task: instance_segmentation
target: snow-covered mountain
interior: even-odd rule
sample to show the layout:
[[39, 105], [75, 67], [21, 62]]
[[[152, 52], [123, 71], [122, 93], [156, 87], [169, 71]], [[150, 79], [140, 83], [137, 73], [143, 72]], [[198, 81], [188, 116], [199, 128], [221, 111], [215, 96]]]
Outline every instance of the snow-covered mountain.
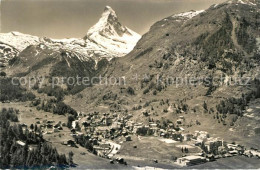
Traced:
[[138, 34], [126, 27], [122, 25], [121, 24], [118, 20], [118, 18], [115, 12], [111, 7], [107, 6], [106, 6], [101, 18], [100, 19], [94, 26], [90, 28], [87, 34], [84, 39], [86, 39], [90, 41], [98, 44], [102, 46], [106, 49], [111, 52], [117, 52], [119, 55], [129, 53], [134, 47], [139, 39], [141, 38], [139, 34]]
[[17, 32], [11, 32], [9, 33], [0, 33], [0, 62], [1, 66], [4, 66], [8, 61], [10, 59], [16, 56], [29, 45], [35, 45], [39, 43], [40, 42], [40, 38], [38, 37], [26, 34], [24, 34]]
[[124, 26], [119, 22], [116, 14], [114, 10], [110, 7], [106, 6], [101, 18], [88, 32], [84, 38], [80, 39], [75, 38], [63, 39], [40, 38], [40, 37], [24, 34], [17, 32], [4, 33], [0, 33], [0, 59], [1, 65], [5, 64], [12, 58], [16, 56], [27, 47], [31, 45], [38, 45], [43, 48], [47, 48], [58, 51], [64, 50], [74, 54], [74, 56], [81, 56], [79, 60], [87, 60], [91, 58], [97, 61], [103, 58], [105, 58], [109, 60], [115, 57], [121, 57], [125, 55], [131, 51], [134, 47], [141, 36], [128, 28]]

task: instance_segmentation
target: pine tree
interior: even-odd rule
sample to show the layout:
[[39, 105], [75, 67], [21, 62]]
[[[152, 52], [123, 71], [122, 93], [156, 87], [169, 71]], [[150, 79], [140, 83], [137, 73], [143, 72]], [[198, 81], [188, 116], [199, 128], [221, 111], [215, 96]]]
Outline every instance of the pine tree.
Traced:
[[32, 130], [34, 130], [34, 125], [32, 123], [30, 126], [31, 131]]
[[71, 150], [69, 153], [68, 163], [71, 165], [73, 165], [73, 156], [74, 154]]
[[208, 108], [206, 102], [204, 100], [203, 107], [207, 112], [208, 110]]

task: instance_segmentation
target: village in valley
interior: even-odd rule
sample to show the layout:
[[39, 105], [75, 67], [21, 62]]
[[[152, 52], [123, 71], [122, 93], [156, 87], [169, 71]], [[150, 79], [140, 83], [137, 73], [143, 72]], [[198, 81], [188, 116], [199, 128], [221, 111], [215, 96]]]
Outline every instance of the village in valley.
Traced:
[[[81, 112], [79, 112], [77, 118], [68, 123], [60, 121], [56, 122], [52, 120], [41, 118], [36, 118], [36, 123], [40, 130], [43, 136], [62, 132], [64, 127], [70, 126], [70, 134], [74, 140], [70, 139], [60, 143], [67, 147], [73, 147], [78, 148], [78, 146], [86, 148], [86, 150], [82, 150], [80, 154], [85, 155], [88, 151], [98, 156], [109, 159], [111, 164], [117, 163], [127, 165], [127, 162], [124, 158], [125, 155], [121, 153], [122, 148], [126, 146], [132, 148], [132, 151], [140, 152], [138, 144], [136, 141], [151, 140], [156, 144], [155, 140], [160, 141], [163, 146], [164, 142], [167, 146], [169, 151], [172, 150], [177, 154], [171, 158], [170, 163], [182, 167], [195, 165], [226, 158], [241, 155], [251, 158], [251, 157], [260, 158], [260, 153], [257, 149], [251, 148], [250, 149], [235, 143], [228, 143], [222, 139], [213, 137], [206, 131], [196, 131], [193, 133], [186, 132], [184, 128], [185, 124], [185, 116], [180, 116], [175, 123], [168, 123], [165, 127], [161, 127], [158, 123], [151, 121], [147, 124], [140, 122], [135, 122], [131, 120], [133, 114], [125, 113], [104, 113], [94, 112], [86, 114]], [[21, 124], [24, 130], [28, 129], [32, 131], [35, 129], [24, 124]], [[155, 164], [161, 161], [157, 159], [150, 159]], [[17, 141], [17, 144], [24, 145], [23, 141]], [[147, 152], [145, 148], [143, 152]]]
[[[260, 41], [259, 32], [260, 0], [218, 0], [204, 1], [165, 1], [153, 0], [142, 2], [135, 0], [123, 2], [119, 0], [90, 1], [67, 1], [40, 3], [33, 2], [15, 5], [12, 1], [0, 1], [6, 9], [5, 22], [10, 28], [0, 33], [0, 158], [0, 169], [154, 169], [260, 169], [260, 163]], [[116, 13], [109, 5], [113, 5], [122, 15], [123, 22], [128, 23], [127, 27], [120, 23]], [[104, 9], [100, 18], [96, 24], [91, 26], [100, 12]], [[128, 28], [133, 26], [140, 34]], [[19, 29], [24, 21], [24, 26]], [[19, 27], [14, 27], [18, 22]]]

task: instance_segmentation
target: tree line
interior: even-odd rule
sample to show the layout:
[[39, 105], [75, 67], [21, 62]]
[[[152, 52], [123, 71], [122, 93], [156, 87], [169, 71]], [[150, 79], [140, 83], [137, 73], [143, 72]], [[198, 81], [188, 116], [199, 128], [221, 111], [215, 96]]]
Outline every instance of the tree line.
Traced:
[[[33, 93], [26, 91], [26, 89], [22, 87], [21, 86], [18, 81], [19, 80], [14, 80], [14, 83], [12, 83], [12, 79], [10, 78], [0, 78], [0, 100], [1, 102], [10, 101], [15, 101], [13, 100], [20, 101], [28, 101], [32, 100], [36, 97], [35, 96]], [[16, 84], [18, 85], [15, 85]]]
[[46, 168], [51, 166], [66, 167], [72, 163], [71, 153], [68, 160], [64, 154], [59, 154], [56, 149], [44, 140], [42, 136], [41, 131], [38, 130], [36, 131], [32, 129], [30, 131], [27, 127], [25, 128], [20, 124], [16, 123], [11, 126], [11, 122], [18, 122], [17, 115], [19, 111], [11, 108], [7, 109], [3, 108], [0, 112], [0, 126], [1, 130], [0, 137], [0, 153], [1, 157], [0, 162], [0, 168], [6, 169], [7, 168]]

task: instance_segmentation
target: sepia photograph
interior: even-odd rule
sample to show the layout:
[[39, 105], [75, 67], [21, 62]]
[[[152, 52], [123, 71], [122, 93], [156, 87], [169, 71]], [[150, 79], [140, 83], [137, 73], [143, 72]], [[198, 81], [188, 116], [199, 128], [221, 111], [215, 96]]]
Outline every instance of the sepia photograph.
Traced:
[[260, 0], [0, 0], [0, 169], [135, 169], [139, 170], [156, 169], [260, 169]]

